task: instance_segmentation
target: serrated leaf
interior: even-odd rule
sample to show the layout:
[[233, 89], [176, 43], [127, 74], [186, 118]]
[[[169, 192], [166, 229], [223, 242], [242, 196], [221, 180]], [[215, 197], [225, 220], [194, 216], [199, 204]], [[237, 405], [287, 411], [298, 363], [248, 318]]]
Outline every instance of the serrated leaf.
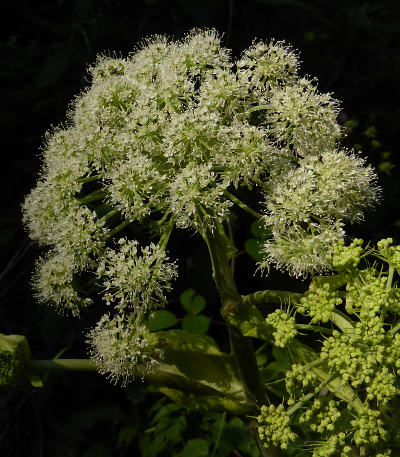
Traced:
[[272, 233], [269, 227], [265, 226], [260, 220], [255, 220], [251, 225], [250, 230], [251, 228], [251, 232], [255, 237], [259, 238], [264, 239], [268, 238], [272, 236]]
[[260, 251], [261, 245], [262, 244], [261, 240], [255, 238], [251, 238], [247, 240], [246, 240], [244, 245], [245, 249], [245, 250], [252, 258], [258, 262], [262, 261], [264, 259], [264, 255], [262, 255]]
[[187, 312], [191, 312], [192, 301], [194, 296], [195, 296], [196, 292], [194, 289], [190, 288], [182, 292], [180, 296], [180, 302], [182, 306]]
[[210, 320], [209, 318], [203, 315], [187, 315], [183, 320], [182, 325], [182, 329], [189, 332], [193, 333], [206, 334], [208, 330], [209, 326]]
[[148, 321], [149, 331], [156, 331], [172, 327], [177, 324], [177, 318], [172, 312], [164, 310], [159, 310], [153, 312], [150, 316]]
[[186, 444], [181, 455], [183, 457], [206, 457], [209, 455], [208, 452], [210, 444], [209, 442], [203, 439], [190, 439]]

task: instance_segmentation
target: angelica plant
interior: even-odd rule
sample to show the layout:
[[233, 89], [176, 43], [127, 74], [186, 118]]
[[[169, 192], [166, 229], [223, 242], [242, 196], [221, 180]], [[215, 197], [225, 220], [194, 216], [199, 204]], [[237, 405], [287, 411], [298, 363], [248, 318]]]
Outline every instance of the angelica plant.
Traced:
[[[318, 91], [316, 79], [301, 75], [298, 53], [284, 43], [256, 41], [235, 60], [214, 30], [194, 30], [178, 42], [159, 35], [148, 39], [126, 58], [100, 56], [90, 68], [91, 83], [71, 104], [66, 123], [49, 131], [42, 152], [43, 164], [39, 180], [22, 205], [24, 223], [31, 237], [45, 249], [37, 263], [32, 282], [37, 300], [78, 318], [89, 306], [99, 309], [99, 320], [86, 335], [91, 361], [32, 361], [32, 371], [64, 366], [73, 369], [96, 369], [122, 385], [140, 377], [156, 384], [165, 395], [193, 409], [218, 409], [256, 419], [261, 455], [282, 451], [284, 455], [294, 455], [308, 445], [313, 456], [391, 454], [385, 444], [390, 436], [391, 406], [397, 401], [400, 366], [395, 354], [400, 349], [399, 326], [387, 323], [400, 313], [398, 291], [392, 279], [400, 266], [400, 249], [383, 239], [374, 251], [364, 249], [360, 240], [345, 246], [345, 224], [361, 221], [365, 211], [377, 203], [381, 194], [374, 171], [360, 154], [342, 147], [343, 130], [337, 121], [340, 103], [329, 94]], [[168, 307], [168, 294], [178, 273], [178, 261], [169, 257], [168, 241], [176, 228], [200, 234], [208, 248], [214, 278], [221, 300], [221, 314], [229, 331], [231, 353], [223, 353], [211, 337], [178, 330], [151, 331], [150, 321], [159, 308]], [[235, 283], [232, 264], [237, 251], [226, 230], [234, 210], [248, 210], [272, 236], [264, 237], [258, 269], [264, 273], [275, 267], [296, 277], [313, 277], [306, 294], [267, 290], [241, 297]], [[253, 340], [276, 346], [290, 355], [292, 367], [284, 373], [286, 392], [277, 404], [269, 399], [270, 384], [257, 364]], [[239, 199], [241, 188], [251, 189], [260, 200], [260, 212]], [[298, 340], [303, 332], [325, 336], [318, 350]], [[371, 266], [360, 268], [361, 259], [370, 253], [389, 266], [388, 271]], [[135, 226], [148, 234], [149, 243], [141, 245], [135, 237]], [[265, 316], [257, 306], [270, 303], [270, 312]], [[273, 307], [284, 302], [290, 313]]]

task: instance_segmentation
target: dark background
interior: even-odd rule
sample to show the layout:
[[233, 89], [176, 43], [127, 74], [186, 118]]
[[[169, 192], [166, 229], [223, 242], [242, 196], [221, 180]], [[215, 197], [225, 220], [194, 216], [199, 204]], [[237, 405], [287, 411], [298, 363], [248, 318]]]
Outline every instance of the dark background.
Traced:
[[[322, 0], [210, 0], [140, 1], [84, 0], [14, 1], [2, 5], [2, 40], [0, 44], [0, 86], [2, 141], [0, 236], [1, 261], [0, 268], [0, 332], [24, 334], [29, 338], [34, 358], [51, 358], [62, 348], [69, 347], [65, 357], [84, 356], [81, 333], [89, 323], [66, 317], [59, 317], [51, 310], [38, 307], [29, 288], [29, 281], [38, 249], [30, 243], [22, 228], [20, 204], [37, 179], [40, 166], [39, 150], [46, 130], [64, 120], [68, 104], [88, 83], [86, 67], [94, 61], [98, 53], [109, 52], [125, 55], [143, 38], [152, 34], [167, 34], [179, 38], [192, 27], [215, 27], [223, 36], [223, 42], [236, 56], [256, 38], [284, 40], [300, 51], [303, 73], [318, 77], [320, 90], [332, 92], [343, 103], [339, 121], [348, 124], [347, 146], [360, 149], [377, 170], [383, 191], [383, 203], [367, 216], [364, 223], [349, 230], [350, 234], [374, 240], [389, 236], [400, 242], [398, 129], [400, 124], [399, 91], [400, 57], [400, 7], [397, 1], [375, 1], [345, 0], [330, 2]], [[138, 433], [143, 426], [143, 409], [149, 395], [140, 383], [127, 390], [109, 386], [104, 379], [94, 375], [73, 374], [49, 379], [45, 388], [38, 393], [26, 386], [0, 398], [0, 452], [2, 456], [80, 456], [95, 443], [104, 443], [103, 455], [135, 455], [135, 444], [114, 450], [120, 423], [134, 424]], [[213, 307], [215, 291], [209, 281], [209, 267], [203, 246], [194, 244], [197, 239], [178, 234], [173, 241], [175, 255], [187, 258], [180, 263], [180, 276], [173, 301], [186, 287], [194, 287], [208, 299], [208, 314], [218, 319]], [[282, 277], [278, 275], [265, 279], [253, 277], [254, 261], [244, 256], [238, 261], [237, 276], [240, 292], [245, 293], [282, 284]], [[250, 234], [251, 219], [239, 214], [237, 237], [239, 248]], [[304, 285], [290, 280], [290, 285], [301, 290]]]

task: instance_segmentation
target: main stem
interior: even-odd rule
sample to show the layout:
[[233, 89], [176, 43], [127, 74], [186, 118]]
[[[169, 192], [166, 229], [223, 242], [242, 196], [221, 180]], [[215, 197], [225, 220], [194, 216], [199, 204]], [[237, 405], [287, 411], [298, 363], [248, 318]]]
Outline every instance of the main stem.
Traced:
[[[219, 293], [223, 310], [228, 313], [239, 314], [245, 310], [241, 297], [238, 292], [231, 269], [227, 252], [226, 235], [221, 224], [217, 223], [214, 227], [205, 229], [202, 234], [205, 241], [208, 247], [213, 271], [213, 277]], [[242, 381], [246, 400], [261, 405], [264, 403], [264, 390], [261, 383], [254, 350], [251, 339], [242, 336], [238, 330], [227, 323], [230, 338], [231, 350], [234, 356]]]

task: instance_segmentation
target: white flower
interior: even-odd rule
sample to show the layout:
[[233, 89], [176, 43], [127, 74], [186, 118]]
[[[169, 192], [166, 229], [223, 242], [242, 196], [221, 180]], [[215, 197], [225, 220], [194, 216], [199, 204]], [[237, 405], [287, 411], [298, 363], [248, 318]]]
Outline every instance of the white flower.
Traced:
[[36, 298], [43, 303], [48, 303], [57, 307], [58, 310], [62, 312], [66, 311], [70, 312], [74, 315], [78, 315], [81, 307], [85, 307], [91, 304], [93, 300], [80, 294], [73, 288], [74, 275], [80, 272], [73, 258], [63, 253], [51, 252], [46, 256], [38, 259], [32, 283], [35, 293]]
[[122, 385], [126, 385], [136, 377], [138, 365], [145, 368], [146, 370], [150, 370], [158, 363], [155, 357], [159, 352], [155, 347], [156, 339], [140, 321], [140, 316], [136, 317], [132, 315], [117, 315], [111, 319], [108, 315], [103, 315], [94, 329], [92, 329], [88, 336], [88, 342], [91, 347], [90, 353], [92, 358], [98, 365], [100, 372], [107, 375], [115, 383], [121, 381]]
[[[325, 270], [332, 267], [332, 257], [334, 245], [344, 237], [343, 225], [345, 221], [355, 222], [362, 219], [364, 209], [370, 207], [379, 200], [379, 190], [375, 185], [375, 175], [370, 167], [365, 166], [365, 161], [354, 154], [343, 151], [326, 149], [319, 157], [311, 156], [300, 160], [297, 167], [293, 166], [283, 177], [277, 175], [271, 179], [267, 188], [266, 201], [266, 212], [263, 218], [263, 223], [272, 230], [273, 240], [267, 240], [264, 246], [264, 251], [279, 268], [285, 268], [296, 276]], [[267, 259], [263, 266], [267, 266]]]
[[140, 220], [151, 213], [152, 210], [159, 210], [165, 206], [166, 181], [166, 177], [159, 173], [155, 165], [151, 159], [137, 153], [131, 155], [128, 159], [117, 164], [110, 172], [109, 177], [112, 181], [107, 185], [106, 189], [109, 194], [109, 201], [112, 206], [121, 210], [125, 217], [130, 220]]
[[266, 253], [266, 259], [260, 263], [261, 269], [268, 268], [270, 263], [274, 264], [279, 269], [287, 271], [290, 274], [297, 277], [306, 275], [311, 273], [321, 273], [331, 268], [333, 247], [338, 241], [344, 237], [343, 224], [341, 221], [332, 222], [328, 219], [317, 222], [312, 222], [292, 225], [276, 231], [271, 227], [273, 238], [265, 242], [262, 248], [262, 252]]
[[266, 86], [267, 88], [281, 85], [291, 84], [295, 82], [297, 75], [299, 64], [298, 58], [294, 50], [284, 44], [284, 42], [276, 42], [272, 41], [268, 44], [260, 41], [258, 42], [254, 41], [251, 47], [244, 51], [242, 57], [238, 60], [237, 65], [240, 70], [241, 75], [247, 79], [256, 90], [260, 87]]
[[341, 133], [340, 125], [336, 121], [339, 109], [337, 101], [332, 98], [330, 94], [318, 93], [315, 85], [315, 81], [302, 78], [293, 85], [286, 85], [273, 92], [269, 102], [269, 106], [265, 113], [265, 121], [273, 135], [282, 147], [291, 150], [300, 156], [317, 155], [327, 149], [333, 148]]
[[119, 251], [108, 248], [98, 266], [97, 273], [98, 277], [103, 279], [104, 293], [103, 298], [107, 304], [113, 304], [120, 310], [128, 308], [138, 314], [142, 314], [148, 310], [164, 306], [167, 300], [163, 292], [171, 289], [171, 280], [177, 276], [177, 268], [175, 263], [167, 263], [168, 258], [158, 245], [151, 244], [141, 249], [140, 254], [138, 241], [129, 241], [122, 237], [119, 241]]
[[[171, 204], [170, 209], [176, 218], [176, 225], [183, 228], [190, 227], [199, 227], [212, 226], [214, 220], [223, 220], [227, 217], [229, 208], [232, 203], [223, 197], [223, 192], [228, 185], [223, 182], [218, 182], [215, 175], [210, 168], [203, 165], [196, 165], [191, 163], [181, 171], [170, 185], [170, 200]], [[201, 218], [196, 218], [196, 214], [201, 214]]]
[[[76, 272], [95, 271], [104, 279], [105, 300], [122, 308], [128, 305], [136, 312], [166, 303], [162, 291], [177, 273], [154, 246], [138, 255], [136, 242], [123, 244], [120, 251], [106, 250], [107, 239], [131, 222], [137, 221], [144, 225], [159, 220], [174, 220], [176, 226], [201, 231], [227, 219], [232, 204], [224, 194], [229, 186], [259, 188], [267, 193], [264, 223], [270, 227], [274, 238], [265, 244], [266, 259], [261, 266], [273, 263], [295, 274], [304, 274], [329, 268], [330, 244], [343, 237], [343, 223], [360, 221], [363, 211], [372, 205], [379, 196], [373, 171], [357, 155], [337, 149], [342, 132], [337, 122], [338, 104], [331, 95], [318, 92], [314, 80], [298, 77], [299, 59], [293, 49], [281, 42], [256, 42], [236, 61], [232, 61], [230, 50], [223, 47], [216, 30], [193, 30], [181, 40], [173, 42], [162, 36], [151, 37], [126, 58], [101, 56], [90, 69], [92, 82], [74, 101], [68, 114], [68, 123], [48, 134], [43, 151], [43, 166], [40, 179], [23, 204], [23, 221], [34, 240], [73, 261]], [[156, 275], [150, 261], [164, 265]], [[117, 222], [112, 217], [117, 211], [122, 221]]]

